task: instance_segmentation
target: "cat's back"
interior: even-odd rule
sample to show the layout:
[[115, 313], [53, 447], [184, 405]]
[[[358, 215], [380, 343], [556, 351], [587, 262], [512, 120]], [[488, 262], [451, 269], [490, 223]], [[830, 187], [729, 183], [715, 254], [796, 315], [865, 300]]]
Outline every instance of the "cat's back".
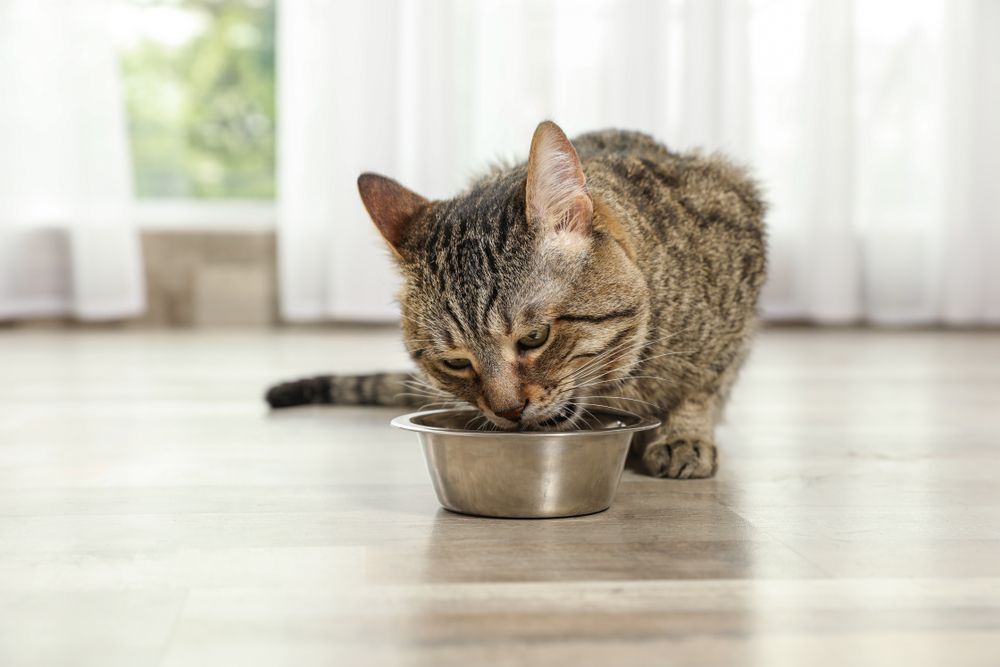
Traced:
[[611, 208], [630, 236], [640, 265], [652, 290], [654, 310], [672, 312], [683, 319], [695, 316], [676, 305], [691, 302], [690, 293], [698, 292], [699, 316], [727, 330], [740, 330], [751, 314], [764, 278], [766, 246], [764, 238], [765, 205], [756, 184], [746, 171], [719, 155], [703, 155], [697, 152], [675, 154], [650, 136], [638, 132], [609, 130], [584, 134], [573, 141], [580, 156], [589, 189], [595, 200]]
[[760, 238], [763, 233], [763, 217], [765, 206], [757, 185], [745, 170], [719, 155], [704, 155], [698, 152], [680, 153], [672, 151], [649, 135], [634, 131], [610, 129], [583, 134], [573, 140], [588, 180], [591, 191], [598, 196], [604, 194], [626, 205], [634, 217], [657, 230], [656, 236], [662, 236], [662, 227], [694, 225], [702, 231], [720, 224]]
[[582, 161], [646, 156], [650, 158], [669, 159], [677, 156], [651, 136], [642, 132], [616, 129], [606, 129], [582, 134], [572, 140], [573, 145]]

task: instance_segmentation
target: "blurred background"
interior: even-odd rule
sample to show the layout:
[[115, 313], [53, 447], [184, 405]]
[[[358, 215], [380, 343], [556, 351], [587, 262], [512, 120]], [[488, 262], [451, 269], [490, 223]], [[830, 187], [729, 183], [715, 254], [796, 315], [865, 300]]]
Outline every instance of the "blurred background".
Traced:
[[22, 326], [107, 321], [138, 327], [274, 326], [289, 322], [393, 322], [396, 276], [356, 194], [355, 177], [365, 169], [388, 174], [429, 198], [448, 197], [493, 160], [524, 158], [535, 124], [549, 117], [571, 134], [612, 126], [648, 131], [675, 150], [722, 151], [751, 167], [770, 200], [771, 270], [761, 311], [769, 320], [837, 324], [987, 326], [1000, 321], [1000, 66], [1000, 3], [989, 0], [579, 0], [567, 1], [355, 0], [0, 0], [0, 321]]

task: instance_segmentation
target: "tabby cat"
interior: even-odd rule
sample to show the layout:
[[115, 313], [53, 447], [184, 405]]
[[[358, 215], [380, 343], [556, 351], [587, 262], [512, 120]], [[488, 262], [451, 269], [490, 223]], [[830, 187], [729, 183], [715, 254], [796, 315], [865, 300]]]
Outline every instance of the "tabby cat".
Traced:
[[609, 130], [584, 134], [571, 142], [556, 124], [543, 121], [534, 134], [527, 163], [495, 169], [452, 200], [429, 201], [388, 178], [366, 172], [357, 181], [365, 207], [389, 247], [405, 281], [400, 294], [404, 343], [420, 372], [309, 378], [272, 387], [266, 398], [274, 408], [311, 403], [417, 406], [449, 397], [478, 407], [493, 426], [503, 429], [566, 430], [580, 427], [588, 410], [603, 404], [661, 417], [663, 426], [636, 437], [631, 450], [651, 476], [701, 479], [715, 474], [718, 463], [713, 430], [749, 346], [765, 267], [764, 204], [757, 188], [744, 172], [720, 157], [675, 153], [640, 132]]

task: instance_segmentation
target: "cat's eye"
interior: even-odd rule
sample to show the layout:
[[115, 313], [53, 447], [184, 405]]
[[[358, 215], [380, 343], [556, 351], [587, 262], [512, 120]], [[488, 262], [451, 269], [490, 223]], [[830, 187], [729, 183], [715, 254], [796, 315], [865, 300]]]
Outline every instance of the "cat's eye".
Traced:
[[550, 329], [549, 325], [542, 325], [532, 329], [525, 335], [518, 339], [518, 344], [521, 348], [530, 349], [537, 348], [544, 344], [548, 338]]
[[464, 358], [444, 358], [442, 361], [444, 365], [453, 370], [463, 370], [469, 368], [471, 365], [471, 360]]

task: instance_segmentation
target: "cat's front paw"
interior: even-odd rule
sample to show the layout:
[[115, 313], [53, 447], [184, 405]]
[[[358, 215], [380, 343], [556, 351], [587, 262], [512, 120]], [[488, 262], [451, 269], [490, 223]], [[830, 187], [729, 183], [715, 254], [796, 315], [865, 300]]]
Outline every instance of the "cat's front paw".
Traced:
[[679, 439], [669, 442], [655, 442], [647, 445], [643, 458], [644, 467], [651, 476], [663, 478], [680, 479], [710, 478], [714, 475], [718, 466], [717, 449], [712, 443], [696, 439]]

